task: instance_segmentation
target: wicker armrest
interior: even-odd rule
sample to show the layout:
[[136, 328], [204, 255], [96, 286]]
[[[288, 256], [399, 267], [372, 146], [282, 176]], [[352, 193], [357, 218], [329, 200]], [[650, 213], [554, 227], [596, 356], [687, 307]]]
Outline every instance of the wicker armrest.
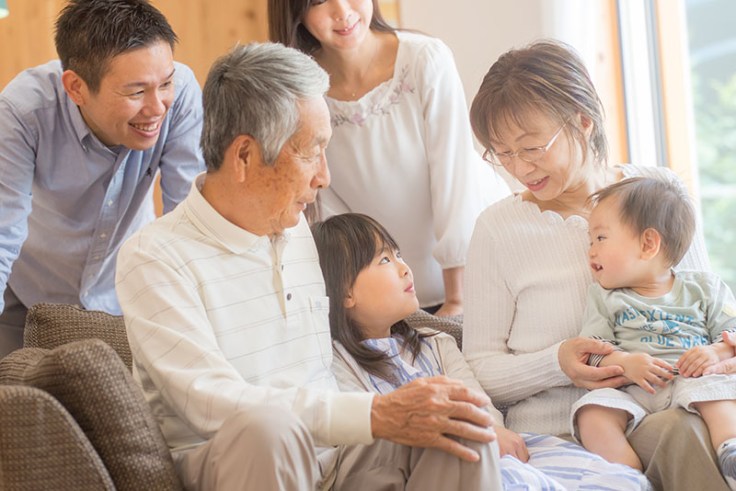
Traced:
[[455, 339], [459, 348], [462, 349], [462, 332], [463, 320], [462, 316], [440, 317], [430, 314], [425, 311], [420, 309], [405, 319], [405, 320], [411, 327], [416, 328], [424, 327], [434, 329], [452, 335]]
[[9, 491], [50, 490], [115, 490], [114, 485], [100, 458], [83, 432], [66, 410], [48, 393], [32, 387], [17, 385], [12, 386], [0, 385], [0, 489]]
[[28, 311], [26, 319], [24, 335], [24, 346], [52, 349], [71, 342], [92, 338], [99, 339], [111, 346], [130, 370], [132, 365], [132, 357], [127, 338], [123, 317], [113, 315], [99, 311], [85, 310], [73, 305], [44, 303], [40, 303], [32, 306]]

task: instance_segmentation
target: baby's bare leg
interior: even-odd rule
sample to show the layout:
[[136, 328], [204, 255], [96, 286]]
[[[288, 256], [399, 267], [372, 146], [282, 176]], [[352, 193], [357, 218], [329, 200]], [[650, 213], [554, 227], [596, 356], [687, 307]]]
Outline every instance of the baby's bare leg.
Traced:
[[722, 443], [731, 439], [736, 438], [736, 401], [732, 400], [719, 400], [717, 401], [698, 402], [692, 404], [698, 411], [707, 425], [710, 435], [713, 448], [717, 450]]
[[611, 462], [624, 464], [639, 470], [643, 470], [642, 464], [638, 456], [628, 442], [625, 432], [629, 417], [628, 413], [622, 410], [595, 405], [586, 405], [579, 410], [577, 416], [577, 423], [581, 441], [584, 447]]
[[694, 407], [699, 411], [709, 430], [713, 447], [716, 451], [721, 472], [729, 486], [732, 490], [736, 490], [736, 401], [729, 400], [712, 401], [693, 403]]

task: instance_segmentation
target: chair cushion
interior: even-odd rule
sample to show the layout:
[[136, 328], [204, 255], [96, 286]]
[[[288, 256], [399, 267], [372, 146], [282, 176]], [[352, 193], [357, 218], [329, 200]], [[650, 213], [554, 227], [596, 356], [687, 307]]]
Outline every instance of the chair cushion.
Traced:
[[114, 350], [108, 344], [96, 339], [88, 339], [67, 344], [51, 350], [36, 348], [25, 348], [14, 352], [0, 360], [0, 384], [16, 384], [32, 386], [48, 392], [59, 401], [74, 418], [103, 461], [117, 489], [180, 489], [181, 485], [175, 473], [171, 456], [160, 430], [140, 389]]
[[17, 385], [0, 385], [0, 473], [0, 488], [8, 491], [40, 489], [77, 490], [115, 490], [109, 474], [99, 456], [70, 414], [48, 393], [32, 387]]
[[24, 346], [52, 349], [67, 343], [81, 339], [94, 338], [101, 339], [114, 348], [129, 370], [132, 364], [132, 359], [125, 328], [123, 317], [109, 314], [104, 312], [84, 310], [76, 306], [64, 304], [40, 303], [31, 307], [28, 311], [26, 319], [24, 337]]

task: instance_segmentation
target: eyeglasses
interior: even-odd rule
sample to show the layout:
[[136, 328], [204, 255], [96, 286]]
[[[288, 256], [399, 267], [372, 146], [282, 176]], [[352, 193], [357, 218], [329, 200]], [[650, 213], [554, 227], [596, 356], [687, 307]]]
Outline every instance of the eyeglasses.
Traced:
[[534, 163], [543, 157], [546, 152], [551, 148], [567, 123], [567, 120], [555, 133], [546, 145], [534, 147], [522, 148], [514, 152], [496, 152], [489, 148], [484, 151], [482, 158], [487, 162], [496, 166], [509, 166], [517, 155], [519, 159], [528, 163]]

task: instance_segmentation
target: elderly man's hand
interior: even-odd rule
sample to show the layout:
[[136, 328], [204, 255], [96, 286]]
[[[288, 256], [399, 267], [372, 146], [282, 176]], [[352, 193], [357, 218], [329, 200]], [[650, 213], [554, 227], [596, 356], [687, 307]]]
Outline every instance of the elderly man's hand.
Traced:
[[[736, 374], [736, 356], [728, 359], [727, 359], [707, 368], [703, 373], [703, 375], [719, 374]], [[734, 349], [734, 354], [736, 355], [736, 334], [731, 332], [724, 331], [722, 334], [724, 343]]]
[[427, 448], [437, 448], [473, 463], [479, 459], [478, 454], [449, 436], [453, 436], [480, 442], [489, 442], [495, 439], [491, 416], [483, 407], [490, 405], [490, 400], [485, 394], [467, 387], [460, 381], [441, 376], [415, 380], [386, 395], [378, 395], [374, 397], [371, 413], [371, 420], [373, 436], [404, 445]]
[[566, 340], [562, 343], [558, 352], [558, 360], [561, 368], [576, 386], [591, 390], [599, 388], [612, 387], [619, 387], [629, 382], [623, 375], [624, 369], [619, 366], [595, 367], [586, 365], [590, 354], [608, 355], [615, 349], [612, 345], [595, 339], [577, 337]]

